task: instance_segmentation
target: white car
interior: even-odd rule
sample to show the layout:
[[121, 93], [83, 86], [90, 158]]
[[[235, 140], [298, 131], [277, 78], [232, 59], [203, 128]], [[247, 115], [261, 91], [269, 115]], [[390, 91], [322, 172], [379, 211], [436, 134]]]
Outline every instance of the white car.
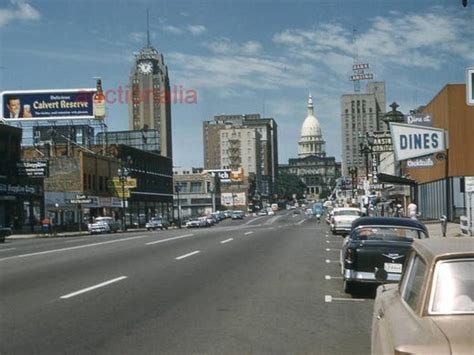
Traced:
[[351, 229], [352, 222], [356, 219], [362, 216], [362, 212], [359, 208], [345, 207], [340, 208], [333, 208], [330, 224], [330, 228], [333, 234], [344, 233], [349, 233]]
[[88, 224], [88, 229], [90, 233], [90, 234], [99, 233], [106, 233], [117, 232], [120, 228], [120, 224], [111, 217], [99, 217], [95, 218], [94, 223]]

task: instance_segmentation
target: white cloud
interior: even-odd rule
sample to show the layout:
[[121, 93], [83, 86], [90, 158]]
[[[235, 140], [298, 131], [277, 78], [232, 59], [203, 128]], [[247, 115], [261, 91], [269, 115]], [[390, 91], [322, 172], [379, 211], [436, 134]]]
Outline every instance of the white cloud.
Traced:
[[207, 30], [205, 26], [201, 25], [189, 25], [187, 28], [189, 32], [193, 35], [197, 36], [202, 34], [206, 32]]
[[252, 56], [260, 54], [262, 50], [262, 46], [259, 42], [253, 41], [248, 41], [242, 44], [232, 42], [229, 38], [223, 37], [206, 45], [212, 52], [216, 54], [231, 55], [245, 55]]
[[[369, 27], [365, 32], [357, 33], [357, 44], [359, 57], [369, 61], [377, 61], [382, 65], [397, 65], [409, 67], [440, 69], [447, 59], [453, 55], [457, 55], [469, 60], [474, 59], [474, 42], [466, 40], [474, 37], [474, 28], [467, 19], [446, 11], [435, 9], [423, 15], [403, 14], [398, 13], [388, 18], [382, 17], [377, 17], [372, 20]], [[286, 47], [292, 57], [303, 59], [310, 59], [323, 64], [335, 71], [340, 71], [340, 64], [348, 64], [353, 54], [352, 31], [343, 27], [339, 24], [324, 23], [310, 30], [302, 29], [287, 29], [274, 35], [273, 42]]]
[[41, 19], [41, 13], [29, 4], [24, 0], [10, 0], [11, 5], [10, 8], [6, 8], [0, 9], [0, 27], [7, 25], [10, 22], [18, 20], [31, 21], [35, 21]]
[[183, 34], [184, 31], [182, 29], [172, 25], [166, 25], [161, 27], [162, 31], [172, 34], [177, 35]]
[[129, 38], [131, 42], [136, 43], [145, 43], [146, 37], [145, 33], [143, 32], [132, 32], [129, 34]]

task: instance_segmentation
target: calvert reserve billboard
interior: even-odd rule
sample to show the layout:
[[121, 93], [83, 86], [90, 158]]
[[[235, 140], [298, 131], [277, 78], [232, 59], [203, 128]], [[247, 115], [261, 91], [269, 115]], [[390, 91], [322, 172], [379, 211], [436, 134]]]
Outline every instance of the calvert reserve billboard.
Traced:
[[39, 90], [31, 91], [6, 91], [2, 92], [0, 97], [1, 109], [1, 117], [7, 121], [23, 121], [69, 119], [94, 119], [93, 102], [93, 97], [97, 90], [94, 88], [90, 89]]

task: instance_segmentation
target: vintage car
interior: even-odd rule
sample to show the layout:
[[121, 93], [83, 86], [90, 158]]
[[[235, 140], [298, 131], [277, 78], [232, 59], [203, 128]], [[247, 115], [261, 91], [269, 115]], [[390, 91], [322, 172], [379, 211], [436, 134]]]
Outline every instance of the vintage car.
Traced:
[[165, 218], [159, 217], [152, 217], [148, 223], [146, 223], [146, 229], [150, 231], [151, 230], [162, 229], [160, 230], [167, 229], [168, 229], [170, 225], [169, 221]]
[[0, 225], [0, 243], [4, 243], [7, 236], [10, 236], [12, 234], [11, 229], [12, 228], [6, 227], [2, 227], [4, 226]]
[[428, 238], [427, 228], [421, 223], [413, 219], [390, 217], [361, 217], [353, 222], [351, 234], [345, 238], [340, 255], [341, 270], [344, 281], [344, 292], [349, 293], [355, 293], [359, 283], [376, 283], [375, 268], [383, 269], [388, 272], [388, 282], [399, 282], [406, 256], [414, 239], [421, 239]]
[[[474, 238], [464, 237], [415, 240], [399, 285], [385, 285], [379, 286], [374, 304], [374, 310], [372, 322], [371, 351], [372, 355], [391, 354], [474, 354]], [[386, 273], [381, 270], [376, 273], [380, 281], [386, 278]]]
[[117, 232], [120, 228], [120, 223], [115, 220], [111, 217], [99, 217], [95, 218], [94, 222], [88, 225], [88, 229], [90, 234], [99, 233], [104, 233]]
[[352, 223], [354, 220], [362, 216], [362, 212], [359, 208], [347, 207], [343, 207], [339, 208], [332, 209], [332, 214], [330, 224], [330, 228], [333, 234], [344, 233], [348, 234], [350, 232]]

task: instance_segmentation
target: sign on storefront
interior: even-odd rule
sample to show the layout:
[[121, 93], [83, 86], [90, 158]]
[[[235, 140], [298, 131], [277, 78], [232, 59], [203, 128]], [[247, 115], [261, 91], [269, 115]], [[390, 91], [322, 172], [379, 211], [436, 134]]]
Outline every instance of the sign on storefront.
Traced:
[[445, 129], [434, 128], [391, 122], [390, 127], [395, 156], [398, 161], [427, 155], [446, 150], [447, 146], [445, 136]]

